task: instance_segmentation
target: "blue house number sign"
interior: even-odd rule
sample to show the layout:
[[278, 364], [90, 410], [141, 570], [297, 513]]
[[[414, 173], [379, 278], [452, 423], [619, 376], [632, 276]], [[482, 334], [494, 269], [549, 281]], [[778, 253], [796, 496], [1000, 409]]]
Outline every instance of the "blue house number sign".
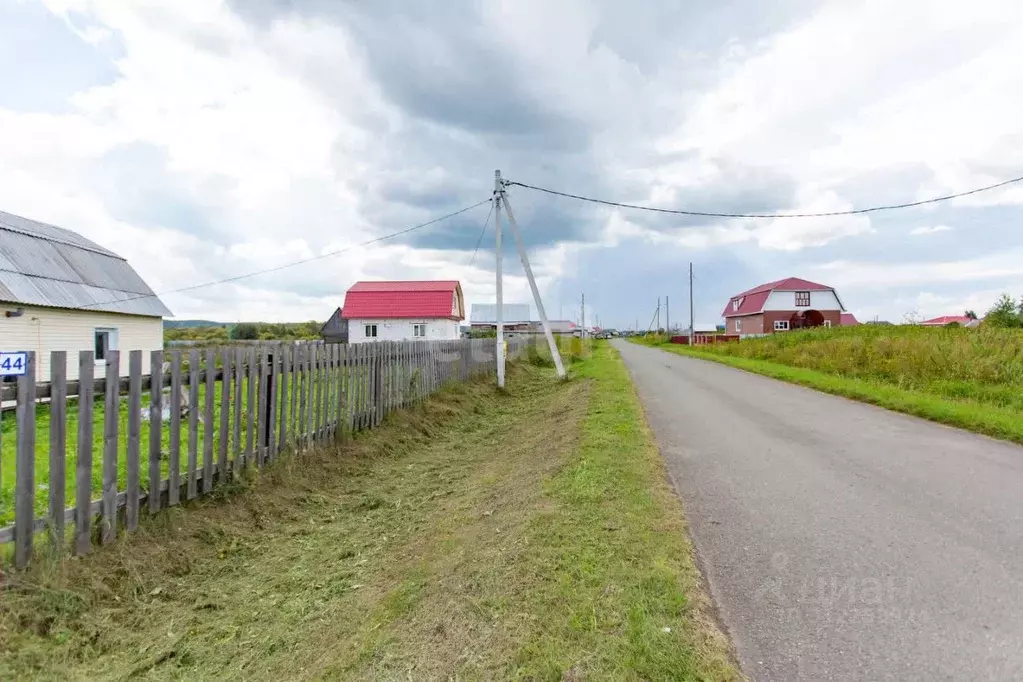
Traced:
[[18, 376], [26, 374], [28, 363], [28, 354], [25, 352], [0, 352], [0, 376]]

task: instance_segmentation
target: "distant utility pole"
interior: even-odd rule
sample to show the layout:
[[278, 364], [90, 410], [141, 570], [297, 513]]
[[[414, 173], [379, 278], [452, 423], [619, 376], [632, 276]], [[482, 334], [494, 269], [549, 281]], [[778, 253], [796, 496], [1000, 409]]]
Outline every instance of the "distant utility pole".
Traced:
[[691, 347], [694, 343], [695, 331], [695, 325], [693, 285], [693, 267], [692, 262], [690, 262], [689, 273], [689, 284], [690, 306], [690, 324], [689, 343]]
[[586, 332], [585, 302], [585, 295], [586, 294], [582, 293], [581, 300], [581, 338], [585, 339], [587, 335]]
[[670, 335], [670, 309], [669, 298], [667, 295], [665, 298], [665, 302], [666, 322], [665, 327], [668, 334]]
[[498, 311], [497, 315], [498, 337], [498, 384], [503, 387], [504, 383], [504, 368], [503, 319], [502, 311], [503, 295], [501, 286], [500, 241], [500, 208], [505, 210], [525, 274], [531, 290], [537, 310], [542, 322], [545, 337], [559, 377], [564, 378], [566, 374], [558, 348], [553, 335], [543, 302], [540, 296], [526, 251], [506, 191], [504, 182], [501, 177], [500, 170], [495, 170], [495, 227], [498, 235], [497, 240], [498, 261], [497, 272]]
[[655, 328], [659, 333], [660, 327], [660, 316], [661, 300], [658, 296], [657, 303], [657, 307], [655, 312], [656, 324]]
[[495, 223], [496, 285], [496, 348], [497, 382], [499, 388], [505, 388], [505, 355], [503, 317], [503, 280], [501, 210], [501, 201], [503, 190], [503, 185], [499, 170], [495, 170], [493, 202]]

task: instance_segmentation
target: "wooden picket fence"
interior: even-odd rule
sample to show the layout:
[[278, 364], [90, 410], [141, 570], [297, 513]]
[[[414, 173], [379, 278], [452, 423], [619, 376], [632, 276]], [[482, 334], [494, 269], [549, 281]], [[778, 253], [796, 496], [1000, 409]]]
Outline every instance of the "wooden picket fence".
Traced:
[[[67, 381], [67, 353], [52, 352], [50, 382], [36, 384], [36, 355], [30, 352], [28, 373], [18, 378], [16, 387], [3, 387], [0, 398], [16, 397], [13, 524], [0, 528], [0, 549], [12, 542], [15, 567], [27, 566], [35, 543], [49, 541], [58, 553], [87, 554], [95, 541], [105, 545], [116, 538], [119, 526], [134, 532], [144, 509], [151, 513], [209, 493], [250, 467], [262, 468], [287, 452], [298, 452], [344, 438], [348, 433], [377, 426], [390, 411], [416, 404], [448, 383], [496, 372], [494, 339], [470, 339], [453, 341], [383, 342], [350, 345], [315, 343], [150, 351], [151, 375], [142, 375], [143, 351], [129, 350], [129, 376], [120, 378], [120, 351], [110, 351], [105, 359], [105, 377], [93, 379], [95, 363], [92, 350], [79, 352], [79, 381]], [[10, 490], [4, 497], [6, 471], [0, 470], [0, 521], [9, 515]], [[517, 356], [529, 343], [524, 339], [510, 339], [509, 357]], [[46, 470], [43, 484], [37, 478], [37, 468]], [[45, 490], [48, 500], [36, 499], [40, 490]], [[75, 505], [65, 504], [71, 490]], [[102, 422], [97, 407], [102, 396]], [[35, 442], [48, 436], [48, 446]], [[69, 471], [69, 445], [74, 469]], [[147, 443], [148, 458], [141, 457]]]

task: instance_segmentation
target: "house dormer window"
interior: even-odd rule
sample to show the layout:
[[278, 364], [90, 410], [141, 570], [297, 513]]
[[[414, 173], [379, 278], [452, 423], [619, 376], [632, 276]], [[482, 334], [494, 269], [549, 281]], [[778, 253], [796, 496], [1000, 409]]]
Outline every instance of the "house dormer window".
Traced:
[[744, 301], [744, 297], [740, 297], [732, 300], [732, 306], [733, 312], [738, 311]]
[[799, 307], [810, 307], [810, 291], [796, 291], [795, 294], [795, 305]]

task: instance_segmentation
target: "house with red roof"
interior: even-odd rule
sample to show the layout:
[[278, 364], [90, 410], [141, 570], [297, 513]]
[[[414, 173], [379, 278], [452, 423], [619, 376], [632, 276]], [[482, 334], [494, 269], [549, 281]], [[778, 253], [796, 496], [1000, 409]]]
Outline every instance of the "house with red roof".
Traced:
[[925, 327], [942, 327], [953, 322], [964, 327], [974, 321], [974, 319], [965, 315], [943, 315], [940, 317], [936, 317], [930, 320], [925, 320], [919, 324]]
[[726, 334], [735, 334], [741, 337], [762, 335], [802, 328], [840, 326], [845, 308], [835, 289], [829, 286], [793, 277], [760, 285], [731, 297], [722, 314], [726, 322]]
[[358, 281], [346, 293], [340, 317], [347, 326], [347, 339], [349, 343], [413, 340], [451, 340], [460, 338], [460, 322], [465, 318], [463, 293], [459, 282], [452, 280], [437, 281]]

